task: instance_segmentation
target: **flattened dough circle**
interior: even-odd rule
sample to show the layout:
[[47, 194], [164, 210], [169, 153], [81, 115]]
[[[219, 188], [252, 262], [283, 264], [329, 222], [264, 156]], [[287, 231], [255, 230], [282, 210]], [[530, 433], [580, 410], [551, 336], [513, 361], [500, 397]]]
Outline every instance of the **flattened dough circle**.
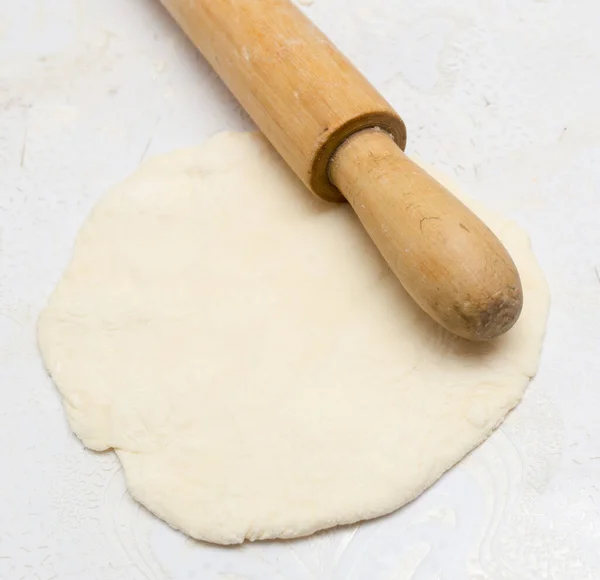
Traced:
[[179, 151], [145, 162], [137, 173], [107, 194], [97, 205], [79, 233], [72, 260], [39, 320], [39, 342], [47, 367], [62, 394], [71, 427], [87, 447], [97, 450], [116, 449], [133, 496], [158, 516], [195, 538], [225, 544], [268, 538], [287, 538], [386, 514], [413, 499], [484, 439], [518, 402], [537, 367], [549, 302], [546, 284], [532, 254], [527, 235], [515, 225], [465, 200], [494, 230], [512, 254], [524, 279], [525, 309], [515, 329], [492, 343], [472, 344], [451, 336], [429, 320], [403, 291], [347, 206], [325, 204], [308, 193], [260, 136], [249, 134], [220, 134], [202, 147]]

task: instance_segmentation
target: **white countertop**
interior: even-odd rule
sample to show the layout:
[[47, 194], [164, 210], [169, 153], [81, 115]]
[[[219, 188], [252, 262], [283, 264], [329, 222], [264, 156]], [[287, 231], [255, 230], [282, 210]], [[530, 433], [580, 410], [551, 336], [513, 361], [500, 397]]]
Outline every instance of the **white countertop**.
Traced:
[[290, 580], [588, 580], [600, 578], [600, 58], [600, 5], [594, 0], [317, 0], [303, 8], [341, 47], [402, 114], [410, 130], [408, 151], [452, 174], [475, 197], [511, 216], [528, 230], [551, 287], [553, 302], [541, 369], [521, 405], [492, 438], [408, 507], [387, 518], [293, 542], [267, 542], [232, 548], [211, 547], [187, 539], [148, 514], [128, 497], [118, 462], [113, 455], [87, 452], [69, 431], [57, 392], [43, 370], [35, 342], [35, 320], [68, 260], [77, 229], [104, 190], [133, 171], [143, 157], [198, 143], [219, 130], [251, 128], [249, 120], [155, 0], [6, 0], [0, 3], [0, 574], [1, 580], [251, 580], [276, 578]]

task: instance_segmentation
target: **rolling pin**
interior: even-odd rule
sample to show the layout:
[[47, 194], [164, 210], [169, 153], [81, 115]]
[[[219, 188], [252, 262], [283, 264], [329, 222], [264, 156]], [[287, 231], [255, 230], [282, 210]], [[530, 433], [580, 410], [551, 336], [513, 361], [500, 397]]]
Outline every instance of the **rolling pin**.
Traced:
[[492, 339], [510, 330], [520, 315], [523, 299], [520, 278], [513, 261], [499, 240], [466, 206], [404, 154], [406, 131], [403, 121], [395, 111], [307, 17], [288, 0], [160, 0], [219, 75], [278, 152], [309, 189], [322, 199], [333, 202], [347, 200], [396, 276], [419, 306], [447, 330], [463, 338], [480, 341]]

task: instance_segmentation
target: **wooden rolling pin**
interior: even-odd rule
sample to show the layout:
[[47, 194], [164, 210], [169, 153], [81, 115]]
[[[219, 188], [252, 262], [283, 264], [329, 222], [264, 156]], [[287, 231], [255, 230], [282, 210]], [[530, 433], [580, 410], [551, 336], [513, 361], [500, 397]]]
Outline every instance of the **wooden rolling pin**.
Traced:
[[423, 310], [449, 331], [467, 339], [488, 341], [513, 327], [522, 309], [522, 287], [516, 267], [500, 241], [470, 210], [403, 153], [407, 137], [404, 123], [393, 109], [335, 47], [289, 0], [160, 0], [236, 96], [251, 117], [298, 176], [318, 196], [329, 201], [348, 201], [396, 276]]

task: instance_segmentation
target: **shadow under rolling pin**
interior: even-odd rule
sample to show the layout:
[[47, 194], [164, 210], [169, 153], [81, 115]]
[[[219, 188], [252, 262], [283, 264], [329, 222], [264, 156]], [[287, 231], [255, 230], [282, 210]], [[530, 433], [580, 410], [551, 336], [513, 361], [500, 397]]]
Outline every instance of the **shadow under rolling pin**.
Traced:
[[397, 113], [306, 16], [288, 0], [161, 0], [287, 163], [314, 193], [327, 201], [348, 201], [396, 276], [420, 307], [450, 332], [471, 340], [490, 340], [508, 331], [519, 317], [523, 301], [521, 281], [513, 261], [500, 241], [467, 207], [403, 153], [406, 142], [406, 128]]

